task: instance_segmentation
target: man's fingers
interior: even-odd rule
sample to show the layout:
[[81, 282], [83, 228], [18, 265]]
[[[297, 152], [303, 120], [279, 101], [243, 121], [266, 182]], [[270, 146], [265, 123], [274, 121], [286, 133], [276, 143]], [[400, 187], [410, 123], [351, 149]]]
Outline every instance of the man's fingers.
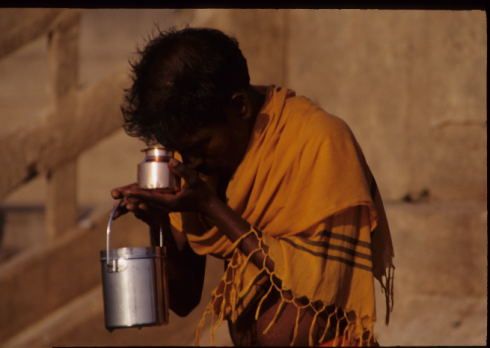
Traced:
[[119, 199], [123, 197], [124, 195], [124, 191], [132, 188], [137, 187], [137, 183], [133, 183], [131, 184], [115, 188], [111, 190], [111, 196], [115, 199]]
[[136, 217], [146, 219], [144, 218], [148, 218], [149, 214], [156, 214], [154, 213], [163, 214], [167, 214], [170, 212], [164, 208], [160, 207], [154, 206], [146, 202], [142, 202], [142, 201], [136, 198], [128, 197], [121, 201], [121, 202], [115, 212], [114, 211], [113, 220], [114, 220], [128, 213], [128, 212], [132, 212]]
[[128, 191], [128, 197], [133, 199], [137, 199], [145, 202], [145, 203], [153, 206], [164, 207], [171, 210], [171, 208], [174, 203], [175, 198], [175, 194], [170, 193], [166, 192], [161, 192], [157, 189], [149, 190], [143, 190], [139, 189], [141, 190], [136, 190]]
[[155, 208], [160, 209], [165, 209], [171, 211], [179, 191], [172, 188], [156, 189], [142, 189], [136, 184], [130, 184], [113, 190], [117, 197], [121, 197], [121, 204], [128, 211], [134, 212], [138, 210], [145, 211], [154, 210]]
[[171, 159], [169, 162], [169, 167], [171, 171], [179, 177], [184, 178], [187, 183], [190, 187], [194, 185], [200, 180], [198, 174], [195, 170], [190, 169], [180, 162], [175, 159]]
[[169, 160], [169, 168], [172, 172], [180, 177], [186, 178], [185, 166], [180, 162], [177, 160], [173, 158]]
[[138, 209], [140, 202], [139, 200], [132, 197], [128, 197], [128, 202], [126, 206], [129, 211], [134, 211]]
[[128, 190], [127, 193], [128, 200], [130, 200], [133, 202], [136, 200], [141, 201], [139, 200], [144, 200], [149, 202], [158, 203], [162, 201], [161, 197], [157, 197], [154, 192], [141, 190]]
[[128, 211], [125, 206], [124, 206], [120, 204], [114, 213], [113, 217], [113, 221], [114, 220], [127, 213]]
[[136, 210], [141, 202], [139, 198], [135, 197], [125, 196], [125, 197], [122, 201], [121, 205], [125, 206], [126, 209], [130, 211], [132, 211]]

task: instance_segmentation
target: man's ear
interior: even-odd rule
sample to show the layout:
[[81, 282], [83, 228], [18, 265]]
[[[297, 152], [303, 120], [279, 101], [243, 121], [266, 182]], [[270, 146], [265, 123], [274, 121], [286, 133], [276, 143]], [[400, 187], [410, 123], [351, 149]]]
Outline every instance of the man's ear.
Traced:
[[238, 113], [239, 117], [245, 120], [251, 117], [252, 115], [252, 108], [251, 101], [248, 95], [245, 91], [239, 91], [232, 94], [231, 101], [233, 109]]

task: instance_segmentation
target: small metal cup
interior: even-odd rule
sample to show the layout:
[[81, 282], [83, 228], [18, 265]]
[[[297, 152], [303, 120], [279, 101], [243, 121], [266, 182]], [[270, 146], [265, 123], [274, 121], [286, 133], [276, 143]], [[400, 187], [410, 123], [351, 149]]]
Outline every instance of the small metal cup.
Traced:
[[141, 151], [145, 153], [145, 157], [144, 161], [138, 164], [137, 176], [137, 180], [139, 187], [147, 189], [165, 188], [176, 189], [177, 187], [177, 181], [175, 176], [170, 170], [168, 166], [169, 161], [173, 156], [173, 152], [160, 146], [154, 146]]

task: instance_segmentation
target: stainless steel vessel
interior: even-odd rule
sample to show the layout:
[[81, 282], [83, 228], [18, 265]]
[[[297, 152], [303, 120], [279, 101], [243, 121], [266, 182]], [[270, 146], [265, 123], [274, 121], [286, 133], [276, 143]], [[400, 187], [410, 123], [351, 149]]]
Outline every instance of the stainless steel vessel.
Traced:
[[152, 247], [126, 247], [110, 250], [110, 238], [112, 221], [117, 205], [111, 213], [107, 227], [106, 242], [106, 250], [100, 251], [101, 257], [105, 325], [108, 330], [119, 328], [137, 327], [159, 325], [168, 323], [168, 297], [167, 280], [164, 260], [165, 256], [165, 248], [163, 244], [162, 230], [160, 230], [160, 246]]
[[177, 180], [168, 167], [168, 163], [173, 156], [173, 152], [160, 146], [156, 146], [141, 150], [145, 153], [145, 157], [144, 161], [138, 164], [137, 179], [139, 187], [148, 189], [163, 188], [170, 188], [175, 189], [177, 186]]

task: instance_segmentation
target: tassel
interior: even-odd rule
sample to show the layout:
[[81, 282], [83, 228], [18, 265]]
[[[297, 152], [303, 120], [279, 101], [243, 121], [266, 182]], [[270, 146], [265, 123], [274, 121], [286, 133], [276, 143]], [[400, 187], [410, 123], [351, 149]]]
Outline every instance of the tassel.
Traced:
[[206, 318], [209, 313], [211, 312], [210, 309], [212, 307], [213, 303], [212, 300], [207, 306], [197, 326], [195, 333], [195, 346], [198, 346], [199, 344], [201, 331], [203, 328], [206, 322]]
[[357, 335], [359, 338], [359, 344], [361, 348], [364, 344], [363, 334], [364, 334], [361, 320], [359, 319], [361, 318], [356, 318]]
[[386, 279], [386, 285], [384, 286], [385, 290], [386, 311], [385, 324], [388, 325], [389, 323], [390, 313], [392, 312], [394, 304], [394, 267], [391, 265], [388, 269], [388, 273]]
[[338, 317], [337, 309], [335, 312], [336, 322], [336, 328], [334, 338], [334, 346], [337, 346], [339, 344], [340, 326], [340, 321]]
[[251, 227], [251, 228], [248, 232], [244, 233], [238, 238], [233, 243], [231, 247], [232, 250], [237, 250], [237, 246], [246, 238], [253, 234], [256, 235], [256, 234], [253, 227]]
[[294, 328], [292, 342], [291, 340], [290, 346], [293, 346], [296, 340], [296, 338], [298, 333], [299, 323], [301, 307], [297, 307], [297, 312], [296, 317], [295, 324]]
[[330, 327], [330, 325], [331, 317], [335, 314], [335, 310], [334, 312], [330, 313], [327, 318], [327, 321], [325, 326], [324, 331], [321, 337], [319, 342], [323, 342]]
[[390, 274], [391, 278], [390, 283], [390, 292], [391, 304], [390, 311], [391, 313], [394, 307], [394, 284], [395, 268], [396, 267], [392, 266], [390, 268]]
[[231, 318], [232, 322], [235, 322], [237, 318], [236, 307], [237, 309], [237, 290], [235, 286], [233, 285], [232, 285], [230, 293], [230, 298], [231, 314]]
[[244, 266], [243, 266], [245, 269], [245, 265], [249, 262], [251, 257], [257, 252], [263, 252], [263, 250], [259, 247], [255, 249], [250, 252], [245, 259], [243, 263]]
[[275, 313], [271, 321], [265, 329], [264, 328], [263, 334], [265, 335], [271, 329], [273, 325], [276, 321], [285, 303], [282, 298], [282, 296], [281, 295], [281, 300]]
[[369, 346], [373, 345], [371, 344], [374, 343], [375, 339], [374, 338], [374, 333], [373, 335], [372, 331], [369, 331], [368, 337], [367, 340], [367, 345]]
[[314, 326], [316, 322], [318, 316], [321, 312], [325, 306], [322, 306], [322, 309], [318, 311], [315, 311], [315, 314], [311, 323], [310, 326], [308, 340], [309, 344], [308, 342], [309, 347], [314, 345], [313, 338], [313, 332]]
[[255, 316], [255, 320], [259, 320], [258, 319], [260, 312], [261, 307], [266, 298], [269, 296], [273, 288], [272, 285], [270, 285], [268, 291], [264, 295], [259, 302], [259, 303], [256, 310]]
[[[344, 317], [347, 323], [345, 328], [344, 331], [344, 339], [347, 345], [348, 346], [353, 344], [354, 332], [356, 326], [356, 322], [349, 319], [348, 313], [344, 311]], [[359, 324], [361, 323], [360, 321]]]
[[270, 285], [269, 288], [265, 294], [260, 300], [259, 304], [257, 305], [257, 309], [255, 312], [255, 320], [257, 320], [259, 319], [260, 309], [266, 298], [269, 297], [269, 296], [272, 291], [272, 285]]
[[217, 327], [220, 323], [220, 321], [214, 313], [213, 315], [213, 319], [211, 327], [211, 346], [213, 346], [215, 341], [215, 332]]
[[247, 285], [243, 288], [241, 292], [242, 294], [246, 294], [255, 283], [258, 278], [263, 275], [264, 271], [263, 270], [259, 272], [258, 272]]

